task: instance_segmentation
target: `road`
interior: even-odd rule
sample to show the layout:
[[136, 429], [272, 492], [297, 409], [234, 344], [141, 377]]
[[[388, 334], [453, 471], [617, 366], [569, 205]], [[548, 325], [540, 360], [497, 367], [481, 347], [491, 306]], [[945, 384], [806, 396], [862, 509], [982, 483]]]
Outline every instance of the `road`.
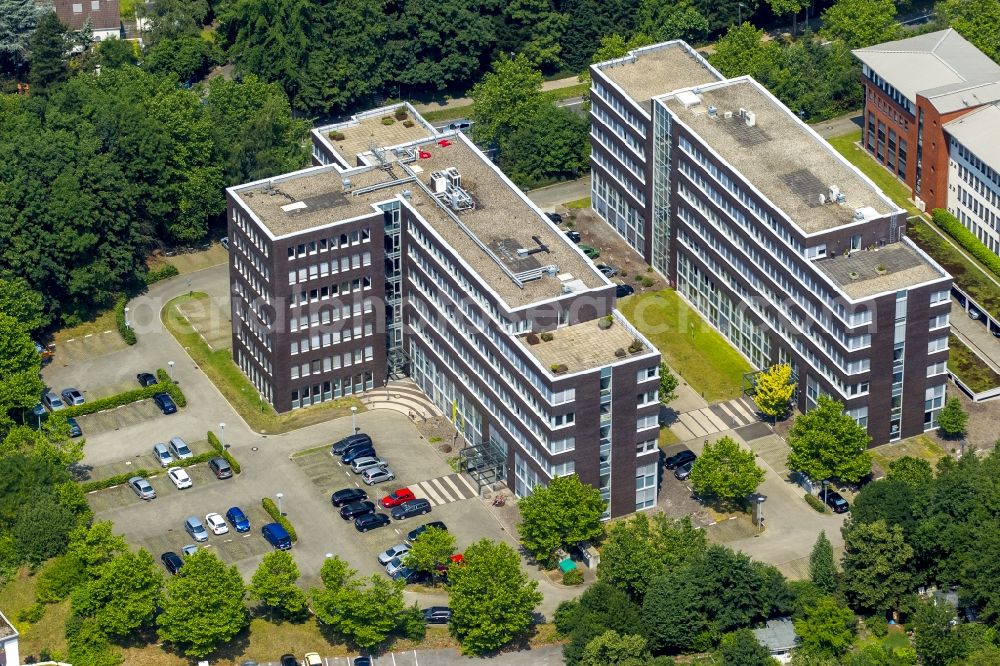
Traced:
[[847, 114], [831, 119], [810, 125], [822, 138], [828, 139], [845, 135], [857, 130], [861, 129], [863, 120], [860, 111], [854, 111]]
[[950, 320], [951, 331], [978, 356], [990, 366], [995, 372], [1000, 372], [1000, 340], [992, 335], [987, 329], [988, 322], [984, 321], [985, 314], [981, 313], [979, 319], [973, 320], [968, 315], [968, 310], [953, 295]]
[[590, 196], [590, 178], [589, 174], [579, 179], [529, 191], [527, 195], [538, 207], [544, 210], [553, 210], [559, 205], [585, 198]]
[[[421, 113], [440, 110], [450, 107], [456, 107], [472, 105], [473, 101], [470, 97], [459, 97], [450, 99], [440, 102], [434, 102], [423, 104], [413, 104], [414, 108]], [[567, 78], [545, 81], [542, 83], [542, 90], [546, 91], [569, 87], [580, 84], [579, 76], [572, 76]]]

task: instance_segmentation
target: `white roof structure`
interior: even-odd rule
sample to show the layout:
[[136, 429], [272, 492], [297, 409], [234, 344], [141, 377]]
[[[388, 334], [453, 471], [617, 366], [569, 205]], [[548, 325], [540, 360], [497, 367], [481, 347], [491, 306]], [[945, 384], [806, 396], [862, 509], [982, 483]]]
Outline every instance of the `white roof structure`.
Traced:
[[944, 30], [855, 50], [854, 55], [912, 102], [918, 93], [930, 99], [939, 112], [943, 113], [1000, 100], [1000, 85], [992, 85], [1000, 82], [1000, 66], [951, 28]]
[[988, 104], [944, 125], [944, 130], [957, 141], [967, 148], [985, 163], [996, 171], [1000, 173], [1000, 143], [996, 139], [1000, 134], [1000, 104]]

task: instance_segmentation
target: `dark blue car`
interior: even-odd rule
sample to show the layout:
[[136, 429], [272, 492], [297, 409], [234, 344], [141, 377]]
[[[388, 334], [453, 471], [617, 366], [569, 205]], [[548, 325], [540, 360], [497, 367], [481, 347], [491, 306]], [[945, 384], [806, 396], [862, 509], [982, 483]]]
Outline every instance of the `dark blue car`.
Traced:
[[82, 429], [74, 417], [68, 417], [66, 420], [69, 427], [70, 436], [74, 438], [79, 437], [83, 435]]
[[249, 531], [251, 526], [249, 520], [242, 510], [238, 507], [231, 507], [225, 514], [227, 521], [232, 525], [236, 532], [242, 533]]
[[166, 393], [157, 393], [152, 398], [154, 402], [161, 410], [164, 415], [177, 413], [177, 407], [170, 395]]
[[345, 464], [349, 464], [356, 459], [359, 458], [368, 456], [375, 457], [376, 453], [374, 448], [370, 446], [362, 446], [350, 449], [341, 457], [341, 461]]
[[262, 527], [262, 536], [276, 549], [283, 550], [287, 550], [291, 549], [292, 545], [291, 537], [281, 524], [277, 523], [270, 523]]

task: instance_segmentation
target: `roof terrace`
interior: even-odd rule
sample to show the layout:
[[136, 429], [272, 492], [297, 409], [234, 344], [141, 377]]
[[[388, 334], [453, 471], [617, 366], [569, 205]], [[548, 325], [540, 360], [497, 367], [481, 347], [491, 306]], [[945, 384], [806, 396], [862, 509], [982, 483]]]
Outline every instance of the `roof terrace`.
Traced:
[[[524, 336], [518, 337], [519, 342], [548, 370], [560, 365], [566, 365], [566, 372], [572, 373], [598, 367], [606, 366], [632, 355], [628, 348], [637, 340], [644, 345], [638, 354], [656, 351], [633, 334], [617, 311], [613, 316], [615, 321], [610, 328], [602, 329], [599, 325], [599, 320], [591, 320], [553, 330], [553, 340], [529, 344]], [[622, 352], [626, 356], [617, 356]]]
[[[807, 234], [825, 231], [860, 220], [855, 218], [856, 211], [860, 211], [866, 221], [898, 210], [871, 181], [853, 167], [759, 84], [747, 76], [664, 96], [661, 101], [674, 115], [739, 172]], [[830, 190], [835, 185], [842, 198], [842, 204], [830, 200]]]
[[722, 77], [707, 62], [703, 57], [682, 41], [672, 41], [632, 51], [625, 57], [593, 65], [649, 112], [649, 99], [674, 90], [719, 81]]
[[880, 293], [910, 288], [918, 284], [949, 276], [937, 267], [907, 239], [872, 250], [854, 252], [849, 255], [832, 257], [816, 262], [816, 266], [832, 279], [836, 285], [850, 297], [854, 299], [868, 298]]
[[[315, 128], [314, 132], [327, 146], [340, 155], [345, 164], [350, 168], [364, 164], [357, 156], [370, 152], [374, 148], [382, 149], [406, 144], [435, 137], [438, 132], [428, 123], [407, 103], [400, 103], [355, 114], [347, 121]], [[395, 114], [400, 108], [406, 112], [406, 118], [397, 121]]]

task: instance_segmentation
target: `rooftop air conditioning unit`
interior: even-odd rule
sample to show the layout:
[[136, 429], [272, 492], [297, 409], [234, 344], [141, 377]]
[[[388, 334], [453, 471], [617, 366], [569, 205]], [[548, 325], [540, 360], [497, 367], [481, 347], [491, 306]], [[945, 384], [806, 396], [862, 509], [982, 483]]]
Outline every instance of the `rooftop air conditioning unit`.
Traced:
[[831, 202], [835, 202], [840, 194], [840, 187], [834, 184], [829, 186], [828, 191], [828, 197]]
[[820, 206], [822, 206], [826, 203], [827, 199], [825, 194], [821, 193], [820, 193], [818, 197], [819, 202]]
[[344, 190], [349, 190], [352, 186], [352, 182], [349, 178], [346, 178], [342, 179], [342, 185]]
[[461, 187], [461, 177], [459, 172], [456, 167], [450, 167], [443, 172], [448, 179], [449, 185], [453, 188], [457, 188]]
[[709, 118], [716, 118], [718, 114], [717, 113], [717, 107], [713, 106], [709, 106], [708, 109], [708, 114]]
[[754, 127], [756, 124], [756, 116], [754, 112], [748, 110], [745, 113], [745, 122], [747, 127]]
[[725, 111], [723, 115], [726, 120], [730, 120], [733, 116], [733, 112], [731, 111]]
[[434, 194], [442, 194], [446, 192], [448, 188], [448, 178], [444, 173], [437, 171], [431, 173], [431, 183]]

